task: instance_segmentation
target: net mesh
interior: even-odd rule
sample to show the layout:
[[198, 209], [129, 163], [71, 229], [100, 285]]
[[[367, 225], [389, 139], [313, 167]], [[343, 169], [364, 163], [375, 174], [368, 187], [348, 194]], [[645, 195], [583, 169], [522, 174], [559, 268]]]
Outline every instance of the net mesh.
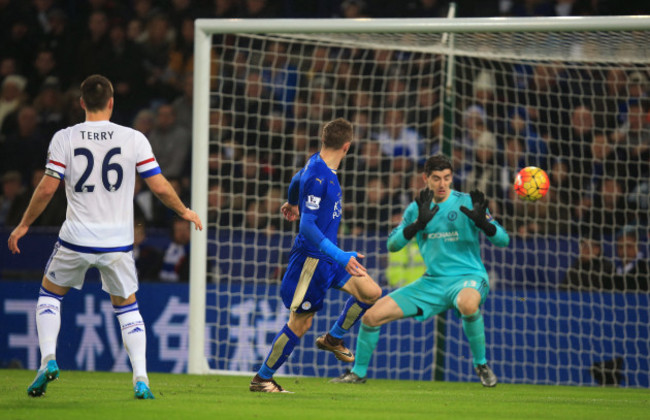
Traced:
[[[345, 200], [339, 246], [366, 254], [364, 262], [373, 278], [388, 291], [417, 279], [424, 269], [416, 247], [389, 255], [384, 245], [388, 234], [423, 183], [419, 171], [427, 156], [444, 151], [454, 158], [454, 188], [466, 192], [478, 187], [490, 198], [490, 211], [512, 236], [508, 249], [497, 249], [486, 241], [482, 250], [492, 289], [484, 307], [489, 361], [502, 382], [648, 385], [648, 227], [648, 152], [650, 145], [650, 116], [647, 102], [650, 34], [643, 31], [622, 32], [457, 34], [453, 36], [434, 34], [321, 34], [215, 35], [211, 64], [209, 210], [209, 270], [207, 329], [209, 362], [212, 368], [253, 372], [262, 364], [274, 336], [289, 316], [279, 300], [279, 286], [297, 226], [281, 219], [280, 211], [291, 177], [319, 147], [321, 124], [341, 116], [352, 121], [357, 139], [338, 172]], [[368, 373], [372, 377], [423, 379], [475, 380], [469, 350], [459, 319], [450, 311], [441, 323], [401, 320], [384, 327]], [[329, 354], [319, 354], [312, 341], [330, 328], [347, 296], [331, 290], [326, 307], [280, 373], [325, 376], [339, 374], [341, 367]], [[517, 199], [511, 187], [518, 170], [531, 165], [546, 169], [552, 186], [545, 198], [532, 204]], [[447, 60], [455, 60], [451, 89], [445, 98]], [[345, 340], [354, 349], [355, 330]]]

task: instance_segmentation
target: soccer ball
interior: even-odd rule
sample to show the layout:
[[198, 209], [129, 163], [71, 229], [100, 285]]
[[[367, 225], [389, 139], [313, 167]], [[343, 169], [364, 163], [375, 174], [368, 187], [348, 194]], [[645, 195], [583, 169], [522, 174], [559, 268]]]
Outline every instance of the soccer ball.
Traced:
[[548, 176], [545, 171], [537, 167], [531, 166], [524, 168], [518, 173], [514, 183], [514, 190], [521, 199], [528, 201], [535, 201], [545, 196], [550, 186], [550, 181]]

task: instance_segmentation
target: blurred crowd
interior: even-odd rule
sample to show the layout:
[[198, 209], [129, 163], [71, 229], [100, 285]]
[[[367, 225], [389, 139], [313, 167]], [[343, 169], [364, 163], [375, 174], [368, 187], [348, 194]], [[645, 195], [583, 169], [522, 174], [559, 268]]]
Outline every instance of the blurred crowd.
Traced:
[[[441, 57], [429, 53], [408, 54], [391, 50], [331, 47], [215, 37], [213, 75], [210, 121], [210, 167], [209, 220], [216, 225], [273, 232], [292, 230], [279, 213], [290, 177], [319, 146], [319, 130], [322, 122], [341, 116], [353, 121], [358, 139], [341, 169], [346, 230], [350, 235], [391, 230], [423, 181], [417, 171], [426, 157], [443, 150], [442, 115], [439, 105], [441, 88]], [[145, 133], [163, 170], [185, 202], [189, 201], [195, 18], [387, 17], [445, 17], [449, 1], [409, 0], [404, 2], [263, 0], [94, 0], [73, 2], [60, 0], [0, 0], [0, 227], [16, 226], [42, 174], [49, 142], [54, 132], [85, 119], [79, 104], [79, 84], [88, 74], [104, 74], [114, 83], [116, 106], [112, 120]], [[457, 190], [480, 188], [491, 198], [490, 210], [514, 235], [547, 234], [575, 235], [598, 244], [634, 230], [637, 241], [647, 240], [649, 181], [650, 118], [648, 68], [637, 66], [568, 67], [558, 63], [521, 65], [460, 57], [458, 63], [456, 124], [451, 136]], [[650, 6], [629, 2], [577, 0], [471, 0], [458, 2], [457, 16], [552, 16], [650, 13]], [[170, 282], [186, 276], [186, 258], [189, 240], [182, 225], [139, 181], [136, 186], [135, 215], [139, 226], [175, 228], [169, 250], [142, 249], [142, 254], [154, 261], [143, 265]], [[514, 199], [511, 186], [516, 172], [527, 164], [546, 168], [553, 186], [545, 199], [531, 206]], [[59, 226], [65, 218], [66, 196], [61, 189], [35, 225]], [[612, 268], [626, 270], [627, 260], [620, 258]], [[648, 259], [639, 250], [632, 261]], [[298, 62], [296, 54], [310, 59]]]

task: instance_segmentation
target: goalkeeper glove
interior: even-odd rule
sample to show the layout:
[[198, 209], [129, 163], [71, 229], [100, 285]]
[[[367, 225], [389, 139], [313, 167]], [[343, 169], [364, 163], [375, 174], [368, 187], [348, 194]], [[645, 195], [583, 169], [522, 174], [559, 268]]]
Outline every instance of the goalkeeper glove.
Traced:
[[483, 193], [478, 190], [474, 190], [470, 192], [470, 195], [474, 209], [470, 210], [464, 206], [460, 206], [460, 211], [464, 213], [467, 217], [471, 219], [479, 229], [483, 230], [486, 235], [490, 237], [496, 235], [496, 226], [489, 222], [486, 216], [487, 206], [487, 201]]
[[403, 232], [405, 239], [409, 240], [413, 238], [417, 232], [425, 228], [428, 223], [435, 215], [440, 208], [436, 205], [431, 209], [431, 203], [434, 193], [430, 189], [426, 188], [426, 189], [421, 190], [419, 195], [415, 200], [418, 207], [418, 216], [415, 222], [404, 228]]

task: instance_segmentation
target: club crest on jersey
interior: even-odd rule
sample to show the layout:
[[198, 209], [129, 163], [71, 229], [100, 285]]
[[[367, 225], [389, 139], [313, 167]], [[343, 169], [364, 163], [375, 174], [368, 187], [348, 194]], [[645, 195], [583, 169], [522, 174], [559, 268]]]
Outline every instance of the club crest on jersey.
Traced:
[[450, 211], [448, 214], [448, 220], [453, 221], [457, 219], [458, 215], [456, 211]]
[[311, 307], [312, 306], [310, 302], [308, 301], [306, 301], [302, 303], [301, 308], [304, 310], [309, 310]]
[[318, 210], [320, 206], [320, 202], [322, 198], [311, 195], [310, 194], [307, 198], [306, 207], [311, 210]]

